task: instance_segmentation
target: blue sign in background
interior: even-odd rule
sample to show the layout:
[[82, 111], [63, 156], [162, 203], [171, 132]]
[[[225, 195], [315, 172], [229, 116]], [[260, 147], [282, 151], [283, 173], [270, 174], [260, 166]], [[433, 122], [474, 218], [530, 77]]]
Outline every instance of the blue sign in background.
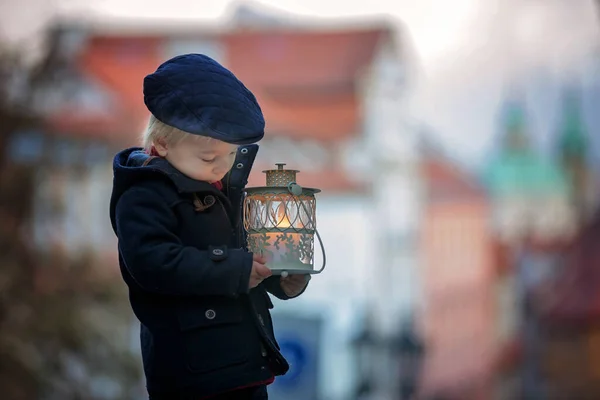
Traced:
[[320, 348], [322, 324], [320, 319], [316, 318], [288, 315], [273, 315], [275, 333], [282, 352], [290, 364], [290, 369], [286, 375], [277, 377], [275, 381], [269, 388], [269, 398], [273, 400], [318, 400]]

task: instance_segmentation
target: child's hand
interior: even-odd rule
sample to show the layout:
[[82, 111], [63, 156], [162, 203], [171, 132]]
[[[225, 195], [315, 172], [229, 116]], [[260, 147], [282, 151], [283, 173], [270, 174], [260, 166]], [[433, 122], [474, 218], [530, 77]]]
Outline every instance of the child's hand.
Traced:
[[272, 274], [271, 270], [265, 265], [266, 261], [266, 258], [262, 256], [257, 254], [253, 254], [253, 262], [252, 269], [249, 282], [249, 290], [257, 286], [265, 279], [271, 276]]
[[294, 297], [301, 293], [304, 290], [311, 278], [310, 275], [297, 274], [293, 274], [281, 278], [280, 283], [282, 288], [286, 295], [290, 297]]

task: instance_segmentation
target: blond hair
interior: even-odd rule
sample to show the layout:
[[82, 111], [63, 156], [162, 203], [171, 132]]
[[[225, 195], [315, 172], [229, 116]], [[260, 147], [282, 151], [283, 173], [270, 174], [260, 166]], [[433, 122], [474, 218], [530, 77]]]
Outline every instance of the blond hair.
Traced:
[[157, 141], [162, 139], [167, 145], [173, 145], [190, 136], [197, 140], [209, 141], [216, 140], [210, 137], [193, 134], [188, 133], [179, 129], [166, 124], [157, 119], [154, 115], [151, 114], [146, 128], [142, 137], [142, 145], [145, 151], [149, 152]]

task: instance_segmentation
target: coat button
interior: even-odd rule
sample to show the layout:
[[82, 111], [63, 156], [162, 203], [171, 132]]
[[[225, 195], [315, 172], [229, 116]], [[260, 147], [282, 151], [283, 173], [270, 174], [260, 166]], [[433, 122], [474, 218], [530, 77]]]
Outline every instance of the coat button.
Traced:
[[212, 252], [213, 255], [216, 256], [222, 256], [224, 253], [225, 252], [221, 249], [213, 249]]
[[205, 317], [210, 320], [213, 320], [216, 316], [216, 312], [214, 310], [210, 309], [207, 309], [205, 313]]
[[237, 169], [242, 169], [244, 166], [244, 164], [242, 163], [238, 163], [236, 166]]
[[215, 197], [211, 195], [207, 195], [209, 196], [205, 196], [204, 201], [204, 205], [207, 206], [211, 206], [215, 204]]
[[248, 153], [248, 149], [246, 148], [242, 148], [241, 150], [241, 154], [246, 154]]

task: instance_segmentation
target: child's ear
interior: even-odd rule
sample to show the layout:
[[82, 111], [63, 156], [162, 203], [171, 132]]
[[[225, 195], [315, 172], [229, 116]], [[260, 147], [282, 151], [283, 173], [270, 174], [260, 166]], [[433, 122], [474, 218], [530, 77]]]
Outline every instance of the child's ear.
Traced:
[[154, 142], [154, 147], [156, 151], [160, 157], [165, 157], [168, 153], [168, 146], [164, 138], [160, 138], [155, 141]]

